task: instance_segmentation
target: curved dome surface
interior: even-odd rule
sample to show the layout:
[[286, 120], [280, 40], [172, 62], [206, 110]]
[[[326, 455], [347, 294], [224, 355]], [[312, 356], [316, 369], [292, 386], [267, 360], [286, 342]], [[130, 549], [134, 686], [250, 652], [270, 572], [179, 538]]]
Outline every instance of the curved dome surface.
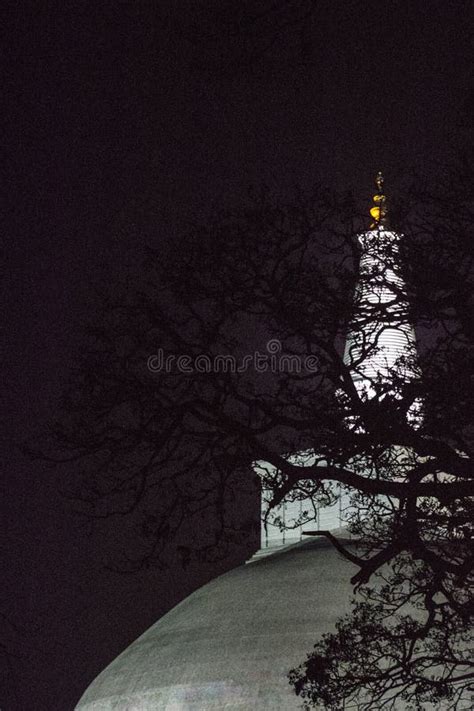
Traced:
[[171, 610], [134, 642], [93, 681], [79, 702], [76, 711], [256, 711], [290, 711], [301, 708], [301, 702], [289, 686], [287, 675], [289, 670], [304, 661], [319, 636], [332, 629], [338, 617], [349, 610], [352, 591], [349, 579], [357, 569], [324, 540], [310, 539], [227, 572], [196, 591]]

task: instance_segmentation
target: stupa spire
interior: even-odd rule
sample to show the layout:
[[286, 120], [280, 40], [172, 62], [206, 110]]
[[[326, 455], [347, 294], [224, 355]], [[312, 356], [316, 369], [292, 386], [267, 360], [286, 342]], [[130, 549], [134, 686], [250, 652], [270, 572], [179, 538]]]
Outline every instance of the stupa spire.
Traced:
[[388, 210], [386, 196], [383, 189], [384, 183], [383, 173], [379, 171], [376, 176], [375, 181], [377, 192], [373, 197], [374, 206], [370, 209], [370, 213], [374, 221], [370, 226], [370, 229], [374, 229], [387, 226], [388, 222]]

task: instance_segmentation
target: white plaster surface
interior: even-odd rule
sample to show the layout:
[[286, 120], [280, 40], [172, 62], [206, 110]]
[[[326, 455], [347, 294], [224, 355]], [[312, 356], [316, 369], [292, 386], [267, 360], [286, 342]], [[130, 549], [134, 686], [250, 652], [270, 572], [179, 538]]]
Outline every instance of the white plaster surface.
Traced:
[[321, 633], [333, 629], [336, 619], [350, 608], [351, 588], [349, 579], [356, 569], [324, 540], [310, 539], [228, 572], [196, 591], [164, 616], [129, 647], [101, 673], [85, 692], [77, 707], [77, 711], [275, 711], [293, 711], [302, 707], [288, 682], [287, 673], [291, 668], [303, 662]]

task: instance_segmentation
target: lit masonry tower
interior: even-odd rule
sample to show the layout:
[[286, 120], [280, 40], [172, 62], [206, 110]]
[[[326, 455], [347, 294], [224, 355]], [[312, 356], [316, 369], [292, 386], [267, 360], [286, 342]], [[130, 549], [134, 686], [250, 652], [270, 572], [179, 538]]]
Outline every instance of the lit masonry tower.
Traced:
[[[414, 375], [413, 358], [416, 354], [416, 342], [414, 329], [408, 319], [408, 305], [405, 285], [400, 273], [398, 262], [400, 234], [388, 228], [387, 200], [383, 190], [384, 180], [380, 171], [375, 180], [377, 192], [373, 199], [374, 205], [370, 211], [373, 221], [369, 230], [357, 236], [361, 246], [360, 281], [356, 290], [354, 312], [347, 337], [344, 354], [344, 362], [351, 370], [353, 381], [361, 398], [370, 398], [389, 391], [391, 375], [395, 367], [404, 380], [408, 380]], [[286, 500], [272, 511], [266, 524], [263, 523], [272, 494], [270, 490], [263, 488], [262, 501], [261, 551], [301, 540], [306, 529], [314, 528], [314, 519], [304, 523], [299, 522], [304, 511], [316, 516], [316, 525], [321, 529], [334, 530], [340, 528], [343, 523], [343, 511], [349, 504], [348, 496], [342, 496], [334, 506], [316, 508], [311, 500]], [[315, 452], [304, 452], [288, 457], [291, 462], [302, 466], [313, 464], [317, 458]], [[257, 472], [264, 477], [270, 470], [275, 471], [268, 463], [258, 462], [254, 465]], [[318, 465], [325, 466], [324, 458]], [[292, 527], [281, 531], [282, 526]]]

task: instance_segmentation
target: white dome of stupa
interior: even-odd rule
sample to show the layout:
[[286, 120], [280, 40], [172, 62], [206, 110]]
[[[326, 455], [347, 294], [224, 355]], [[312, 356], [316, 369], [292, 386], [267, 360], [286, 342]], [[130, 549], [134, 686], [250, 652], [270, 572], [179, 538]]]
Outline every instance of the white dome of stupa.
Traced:
[[352, 587], [349, 580], [358, 568], [340, 555], [326, 540], [312, 538], [276, 551], [230, 571], [197, 590], [170, 611], [133, 643], [96, 678], [86, 691], [76, 707], [77, 711], [290, 711], [301, 709], [301, 699], [295, 695], [287, 676], [290, 669], [302, 663], [322, 633], [333, 630], [336, 620], [350, 609]]

